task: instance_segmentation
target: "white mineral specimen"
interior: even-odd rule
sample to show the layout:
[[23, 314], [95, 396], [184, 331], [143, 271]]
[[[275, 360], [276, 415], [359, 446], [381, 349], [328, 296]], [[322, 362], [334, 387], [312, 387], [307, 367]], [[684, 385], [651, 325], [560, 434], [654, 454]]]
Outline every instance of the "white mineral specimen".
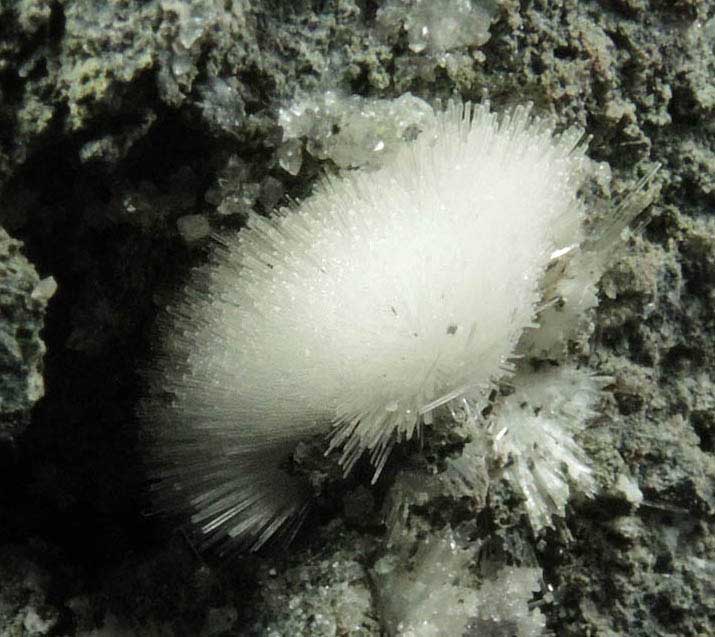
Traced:
[[[152, 381], [156, 397], [145, 409], [156, 437], [153, 462], [170, 507], [188, 509], [207, 543], [233, 537], [257, 547], [287, 523], [299, 519], [306, 503], [300, 485], [285, 472], [285, 462], [300, 439], [319, 433], [329, 434], [346, 473], [365, 451], [370, 455], [377, 478], [395, 442], [412, 438], [436, 408], [465, 396], [475, 402], [513, 369], [512, 357], [525, 329], [535, 329], [537, 313], [543, 308], [545, 271], [580, 252], [584, 206], [578, 195], [588, 164], [580, 130], [570, 129], [557, 136], [549, 123], [532, 117], [527, 106], [498, 118], [487, 106], [453, 105], [422, 122], [424, 131], [413, 144], [400, 143], [378, 169], [325, 180], [313, 197], [293, 209], [283, 209], [268, 218], [253, 214], [240, 234], [226, 238], [209, 266], [196, 273], [166, 321], [164, 349]], [[551, 512], [562, 513], [565, 500], [562, 469], [545, 463], [566, 461], [570, 473], [586, 465], [558, 414], [571, 408], [571, 385], [557, 378], [566, 402], [553, 401], [554, 419], [531, 417], [507, 400], [503, 406], [511, 433], [504, 441], [504, 454], [545, 461], [536, 474], [517, 477], [535, 503], [538, 523]], [[302, 119], [285, 120], [289, 136], [302, 134]], [[588, 490], [590, 474], [584, 469], [572, 477]], [[555, 494], [555, 504], [539, 505], [538, 494]], [[534, 455], [532, 441], [555, 445]], [[542, 477], [558, 479], [541, 488]], [[582, 417], [592, 403], [584, 401]]]

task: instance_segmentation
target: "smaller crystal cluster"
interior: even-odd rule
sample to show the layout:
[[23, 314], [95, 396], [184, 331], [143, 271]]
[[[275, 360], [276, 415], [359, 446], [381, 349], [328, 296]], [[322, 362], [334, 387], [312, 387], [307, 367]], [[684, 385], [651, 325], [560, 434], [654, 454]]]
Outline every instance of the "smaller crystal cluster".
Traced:
[[260, 183], [251, 180], [249, 165], [237, 156], [231, 155], [217, 177], [216, 182], [205, 194], [205, 200], [216, 207], [217, 214], [223, 217], [235, 215], [246, 217], [252, 212], [259, 198], [260, 192]]
[[406, 542], [376, 562], [372, 571], [384, 624], [388, 634], [397, 637], [441, 637], [445, 635], [482, 637], [486, 635], [508, 635], [518, 637], [539, 637], [543, 632], [546, 620], [538, 609], [530, 606], [532, 597], [541, 590], [542, 573], [540, 568], [487, 565], [482, 564], [481, 571], [491, 571], [488, 576], [477, 576], [470, 566], [475, 564], [479, 546], [479, 542], [467, 542], [447, 527], [443, 531], [412, 543]]
[[283, 143], [278, 151], [279, 164], [289, 173], [295, 175], [299, 172], [302, 160], [302, 139], [306, 139], [306, 150], [313, 157], [320, 160], [331, 159], [339, 168], [379, 167], [389, 160], [406, 141], [414, 140], [417, 136], [434, 117], [433, 109], [424, 101], [408, 93], [396, 99], [370, 99], [355, 95], [344, 95], [337, 91], [329, 90], [322, 93], [301, 95], [280, 111], [279, 122], [283, 130]]
[[572, 486], [588, 498], [596, 493], [596, 484], [588, 458], [577, 441], [577, 436], [598, 413], [596, 409], [603, 388], [611, 379], [597, 375], [592, 371], [566, 364], [537, 369], [525, 364], [510, 380], [504, 394], [493, 401], [490, 417], [479, 417], [479, 406], [464, 398], [463, 407], [453, 413], [470, 439], [460, 457], [448, 461], [447, 477], [469, 489], [480, 480], [481, 459], [486, 457], [492, 475], [505, 478], [522, 498], [531, 527], [537, 532], [544, 528], [553, 526], [553, 516], [563, 517]]
[[424, 51], [432, 53], [447, 51], [463, 47], [477, 47], [486, 43], [490, 38], [489, 27], [498, 7], [496, 0], [388, 0], [378, 11], [376, 19], [378, 30], [392, 31], [399, 25], [406, 31], [410, 49], [417, 54]]

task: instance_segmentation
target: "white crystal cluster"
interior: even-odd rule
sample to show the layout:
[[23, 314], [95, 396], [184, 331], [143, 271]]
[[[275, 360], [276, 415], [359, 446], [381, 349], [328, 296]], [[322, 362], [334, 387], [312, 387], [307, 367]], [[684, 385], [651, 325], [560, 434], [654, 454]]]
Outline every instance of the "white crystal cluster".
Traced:
[[564, 366], [541, 371], [517, 374], [513, 379], [514, 392], [503, 399], [497, 410], [496, 425], [499, 429], [494, 437], [494, 456], [500, 460], [507, 478], [520, 489], [533, 529], [552, 526], [552, 515], [564, 516], [570, 490], [569, 483], [575, 485], [580, 493], [590, 496], [596, 492], [596, 484], [586, 455], [574, 438], [597, 413], [594, 408], [598, 403], [603, 385], [611, 380], [571, 366]]
[[392, 31], [396, 25], [400, 25], [406, 32], [410, 49], [414, 52], [440, 52], [468, 46], [481, 46], [490, 39], [489, 27], [498, 7], [497, 0], [389, 0], [377, 11], [376, 22], [378, 30]]
[[[506, 477], [517, 483], [537, 528], [553, 513], [563, 514], [570, 479], [588, 493], [594, 488], [585, 459], [571, 437], [592, 414], [598, 387], [571, 366], [540, 380], [529, 377], [523, 364], [516, 370], [514, 358], [524, 347], [524, 332], [545, 329], [553, 290], [562, 295], [572, 280], [595, 282], [614, 249], [608, 243], [648, 199], [642, 195], [618, 210], [618, 218], [583, 238], [584, 205], [578, 193], [589, 167], [580, 130], [570, 129], [556, 136], [550, 123], [531, 116], [529, 107], [519, 107], [499, 118], [487, 105], [451, 104], [443, 111], [420, 122], [425, 128], [413, 144], [398, 143], [380, 167], [325, 180], [308, 201], [267, 218], [253, 214], [240, 234], [225, 238], [210, 264], [196, 273], [166, 320], [164, 349], [152, 381], [157, 396], [145, 411], [156, 437], [153, 462], [169, 506], [186, 508], [207, 543], [233, 538], [259, 546], [278, 530], [300, 519], [307, 497], [287, 471], [287, 460], [298, 441], [310, 435], [326, 434], [346, 473], [363, 454], [370, 456], [377, 478], [396, 442], [413, 438], [441, 406], [474, 412], [498, 381], [515, 373], [515, 399], [505, 399], [491, 452], [496, 460], [510, 457], [516, 464], [503, 463]], [[521, 397], [542, 415], [521, 410]], [[475, 427], [475, 436], [489, 437], [488, 427]], [[288, 132], [302, 135], [297, 118]], [[571, 328], [562, 322], [559, 335]]]
[[387, 634], [396, 637], [421, 637], [505, 635], [516, 637], [537, 637], [542, 634], [545, 620], [538, 608], [530, 608], [529, 603], [533, 595], [541, 590], [542, 573], [539, 568], [516, 567], [502, 567], [491, 577], [479, 583], [469, 566], [476, 562], [475, 545], [461, 545], [450, 529], [421, 541], [416, 552], [410, 557], [389, 555], [378, 560], [373, 569], [383, 621]]
[[455, 412], [455, 418], [462, 423], [471, 440], [466, 444], [461, 456], [448, 462], [447, 477], [469, 488], [482, 479], [483, 459], [487, 458], [493, 473], [508, 480], [523, 499], [528, 519], [534, 531], [553, 526], [553, 516], [564, 516], [572, 485], [582, 494], [589, 497], [596, 493], [596, 484], [586, 455], [577, 441], [577, 436], [597, 414], [596, 408], [604, 385], [612, 379], [595, 375], [592, 371], [565, 364], [561, 366], [535, 370], [524, 364], [509, 381], [510, 393], [497, 399], [488, 418], [477, 417], [478, 407], [469, 405], [469, 400], [465, 398], [462, 410]]
[[[543, 304], [539, 312], [539, 330], [526, 330], [517, 349], [519, 355], [538, 359], [561, 360], [567, 358], [568, 342], [577, 337], [578, 333], [589, 335], [593, 329], [590, 311], [598, 305], [598, 284], [606, 270], [625, 249], [628, 233], [626, 229], [632, 221], [653, 199], [658, 189], [650, 185], [659, 167], [657, 163], [636, 185], [615, 208], [607, 208], [590, 219], [590, 230], [580, 243], [570, 246], [557, 258], [552, 261], [546, 271], [542, 282]], [[607, 186], [611, 181], [610, 166], [593, 162], [591, 166], [591, 177]]]
[[395, 155], [404, 142], [413, 140], [434, 118], [433, 110], [426, 102], [408, 93], [396, 99], [370, 99], [355, 95], [345, 95], [333, 89], [321, 93], [300, 95], [279, 111], [279, 123], [283, 130], [283, 143], [278, 151], [279, 164], [290, 174], [298, 174], [302, 161], [302, 140], [306, 139], [306, 151], [318, 160], [331, 159], [339, 168], [379, 167]]

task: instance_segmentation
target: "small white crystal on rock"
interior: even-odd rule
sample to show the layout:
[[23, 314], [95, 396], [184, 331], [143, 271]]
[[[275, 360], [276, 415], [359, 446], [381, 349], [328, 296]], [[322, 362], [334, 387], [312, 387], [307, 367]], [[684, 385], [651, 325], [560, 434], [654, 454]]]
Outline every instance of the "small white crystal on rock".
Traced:
[[406, 141], [412, 141], [434, 118], [433, 110], [426, 102], [408, 93], [396, 99], [369, 99], [354, 95], [346, 96], [336, 91], [328, 91], [318, 94], [300, 96], [280, 111], [279, 122], [284, 132], [284, 142], [278, 152], [279, 164], [290, 173], [296, 175], [300, 167], [300, 138], [306, 138], [308, 152], [319, 160], [329, 159], [342, 168], [352, 168], [364, 166], [377, 167], [393, 156]]
[[385, 32], [394, 32], [395, 26], [401, 24], [407, 34], [410, 49], [415, 52], [441, 52], [468, 46], [481, 46], [490, 39], [489, 29], [499, 4], [493, 0], [388, 0], [377, 12], [376, 20], [378, 28]]

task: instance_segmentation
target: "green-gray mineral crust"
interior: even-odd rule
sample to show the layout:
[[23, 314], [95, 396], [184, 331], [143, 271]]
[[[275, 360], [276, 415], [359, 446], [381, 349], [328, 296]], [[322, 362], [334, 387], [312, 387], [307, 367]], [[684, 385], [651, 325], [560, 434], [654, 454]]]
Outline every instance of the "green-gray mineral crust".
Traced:
[[46, 305], [56, 288], [53, 278], [40, 279], [34, 267], [21, 253], [21, 243], [12, 238], [0, 227], [0, 437], [12, 437], [21, 433], [28, 421], [30, 409], [44, 394], [44, 385], [42, 373], [43, 357], [46, 349], [40, 333], [44, 325]]

